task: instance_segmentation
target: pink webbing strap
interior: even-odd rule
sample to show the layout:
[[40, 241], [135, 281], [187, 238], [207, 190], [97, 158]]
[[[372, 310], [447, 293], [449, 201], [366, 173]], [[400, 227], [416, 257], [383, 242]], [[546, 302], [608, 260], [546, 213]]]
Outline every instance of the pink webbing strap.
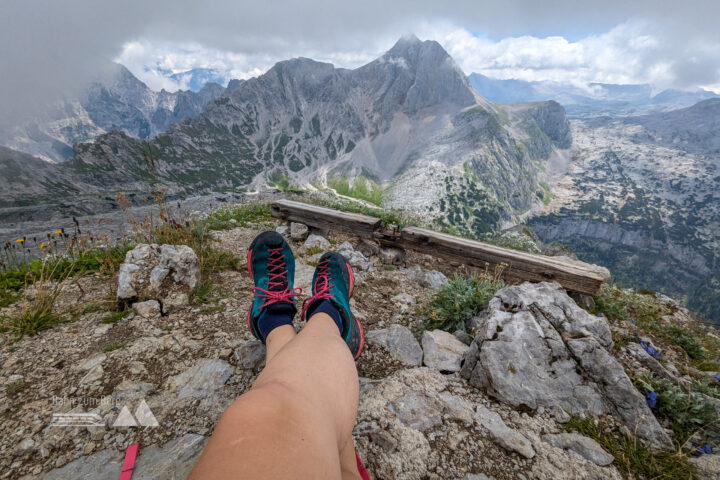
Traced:
[[139, 443], [134, 443], [129, 446], [126, 451], [124, 462], [121, 474], [119, 480], [131, 480], [135, 463], [139, 448]]
[[356, 450], [356, 459], [358, 470], [358, 472], [363, 480], [370, 480], [370, 477], [362, 461], [359, 456], [359, 455]]

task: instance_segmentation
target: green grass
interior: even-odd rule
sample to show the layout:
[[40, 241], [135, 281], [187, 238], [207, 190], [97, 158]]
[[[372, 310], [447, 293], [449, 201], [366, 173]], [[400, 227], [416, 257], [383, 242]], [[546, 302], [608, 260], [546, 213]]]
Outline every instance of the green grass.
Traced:
[[104, 318], [100, 320], [99, 324], [114, 324], [126, 316], [130, 312], [127, 310], [120, 310], [122, 311], [113, 312], [105, 316]]
[[474, 275], [468, 278], [457, 276], [448, 284], [432, 295], [430, 299], [418, 308], [418, 313], [423, 320], [425, 330], [440, 329], [451, 332], [459, 329], [465, 331], [465, 322], [477, 314], [486, 305], [498, 289], [503, 288], [504, 284], [497, 276], [483, 275]]
[[649, 376], [635, 379], [635, 384], [642, 393], [647, 394], [654, 391], [659, 396], [654, 410], [657, 415], [667, 420], [673, 432], [676, 443], [681, 447], [695, 433], [718, 419], [714, 406], [708, 403], [698, 394], [668, 380]]
[[377, 183], [363, 176], [359, 176], [351, 180], [343, 178], [329, 178], [327, 183], [330, 188], [334, 189], [337, 193], [341, 195], [366, 201], [378, 206], [382, 206], [382, 196], [383, 190]]
[[596, 441], [615, 458], [614, 465], [627, 476], [646, 479], [658, 479], [679, 480], [696, 478], [696, 471], [694, 466], [688, 462], [688, 458], [684, 454], [676, 452], [653, 451], [642, 445], [637, 439], [629, 437], [617, 431], [614, 431], [590, 418], [582, 419], [578, 417], [572, 417], [570, 421], [564, 425], [565, 430], [577, 432]]
[[17, 395], [28, 387], [28, 384], [23, 380], [17, 380], [6, 385], [5, 390], [7, 396], [12, 397]]
[[103, 349], [103, 353], [108, 353], [125, 347], [125, 345], [120, 343], [113, 343], [106, 345]]
[[692, 365], [702, 370], [717, 370], [717, 364], [713, 361], [720, 356], [720, 341], [716, 338], [707, 334], [700, 324], [681, 325], [667, 322], [662, 318], [674, 314], [672, 308], [660, 302], [653, 293], [648, 291], [638, 292], [622, 289], [614, 285], [603, 285], [600, 293], [594, 298], [596, 307], [593, 313], [602, 313], [611, 321], [618, 322], [634, 322], [638, 329], [653, 334], [661, 340], [678, 347], [687, 355]]
[[265, 203], [248, 203], [246, 204], [227, 206], [214, 211], [202, 221], [210, 230], [225, 230], [238, 227], [246, 227], [250, 225], [272, 221], [269, 204]]

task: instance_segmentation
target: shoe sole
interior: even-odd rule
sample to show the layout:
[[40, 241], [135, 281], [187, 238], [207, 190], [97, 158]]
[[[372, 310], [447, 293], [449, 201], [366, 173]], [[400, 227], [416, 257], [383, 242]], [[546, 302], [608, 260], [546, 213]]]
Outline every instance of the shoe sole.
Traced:
[[[360, 343], [358, 351], [354, 357], [354, 360], [357, 360], [360, 356], [364, 348], [365, 340], [364, 335], [364, 331], [361, 324], [357, 318], [353, 314], [353, 319], [357, 326], [360, 336]], [[355, 283], [355, 279], [354, 272], [350, 264], [346, 260], [345, 264], [348, 272], [349, 282], [348, 294], [350, 299], [353, 295]]]

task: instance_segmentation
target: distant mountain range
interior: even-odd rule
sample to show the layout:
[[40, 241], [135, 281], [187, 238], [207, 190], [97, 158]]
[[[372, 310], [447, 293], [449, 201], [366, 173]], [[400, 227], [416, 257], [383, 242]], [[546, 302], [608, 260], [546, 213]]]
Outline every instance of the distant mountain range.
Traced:
[[543, 81], [535, 81], [531, 82], [514, 79], [505, 80], [490, 78], [478, 73], [472, 73], [469, 77], [470, 84], [478, 93], [492, 102], [505, 103], [555, 100], [566, 108], [569, 118], [584, 118], [603, 115], [633, 115], [670, 110], [686, 107], [706, 99], [718, 97], [715, 93], [700, 89], [693, 91], [669, 89], [653, 94], [653, 88], [647, 84], [629, 85], [594, 83], [581, 87], [566, 83]]
[[196, 68], [187, 71], [170, 74], [167, 76], [171, 79], [176, 81], [188, 89], [193, 92], [199, 92], [209, 83], [213, 83], [221, 85], [225, 84], [225, 76], [216, 70], [207, 68]]
[[112, 64], [110, 75], [101, 82], [92, 82], [80, 97], [66, 100], [51, 106], [37, 118], [6, 131], [0, 131], [0, 144], [51, 161], [59, 162], [73, 156], [73, 146], [78, 143], [90, 141], [111, 130], [119, 130], [135, 138], [147, 138], [167, 130], [172, 123], [195, 116], [202, 111], [208, 102], [218, 97], [225, 89], [216, 83], [205, 83], [199, 91], [156, 92], [151, 90], [122, 65]]
[[437, 42], [420, 40], [405, 36], [381, 58], [354, 70], [338, 69], [329, 64], [301, 58], [280, 62], [260, 77], [232, 83], [223, 94], [208, 103], [201, 114], [172, 125], [168, 131], [143, 140], [116, 130], [100, 136], [93, 142], [75, 145], [73, 158], [57, 166], [57, 174], [35, 180], [21, 172], [23, 162], [0, 160], [7, 172], [1, 188], [11, 193], [3, 203], [5, 216], [32, 216], [29, 205], [40, 200], [46, 205], [36, 215], [51, 215], [51, 201], [65, 204], [72, 198], [97, 199], [81, 209], [101, 209], [113, 192], [124, 191], [138, 196], [164, 186], [175, 197], [199, 192], [276, 187], [326, 188], [426, 214], [464, 232], [488, 232], [530, 210], [540, 208], [548, 188], [544, 187], [542, 163], [558, 148], [567, 148], [572, 144], [563, 108], [553, 101], [502, 106], [489, 103], [472, 90], [465, 75]]

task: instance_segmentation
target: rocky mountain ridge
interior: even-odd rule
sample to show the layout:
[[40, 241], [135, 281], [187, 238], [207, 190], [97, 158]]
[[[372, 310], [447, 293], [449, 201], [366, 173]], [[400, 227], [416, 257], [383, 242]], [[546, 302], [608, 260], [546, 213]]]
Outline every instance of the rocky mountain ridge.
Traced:
[[218, 97], [225, 90], [219, 84], [206, 82], [198, 91], [156, 92], [151, 90], [122, 65], [112, 64], [98, 79], [91, 82], [78, 98], [70, 98], [50, 107], [36, 119], [0, 132], [0, 144], [4, 146], [54, 162], [61, 162], [73, 156], [73, 145], [94, 140], [101, 135], [112, 130], [119, 130], [134, 138], [147, 138], [167, 130], [171, 123], [196, 116], [208, 102]]
[[[362, 188], [377, 193], [388, 207], [401, 206], [422, 215], [441, 219], [463, 231], [487, 232], [542, 204], [543, 163], [555, 150], [569, 147], [570, 135], [563, 108], [552, 101], [503, 107], [487, 102], [470, 89], [467, 79], [438, 43], [405, 36], [381, 58], [355, 70], [336, 69], [332, 65], [301, 58], [280, 62], [260, 77], [234, 83], [222, 96], [210, 102], [199, 116], [170, 126], [170, 130], [144, 142], [115, 131], [101, 136], [94, 142], [75, 146], [75, 156], [60, 167], [84, 184], [95, 186], [83, 192], [149, 192], [163, 187], [171, 197], [200, 192], [277, 187], [334, 189], [337, 181], [347, 182], [350, 190]], [[15, 183], [12, 195], [22, 204], [31, 187]], [[64, 198], [59, 188], [51, 193]]]

